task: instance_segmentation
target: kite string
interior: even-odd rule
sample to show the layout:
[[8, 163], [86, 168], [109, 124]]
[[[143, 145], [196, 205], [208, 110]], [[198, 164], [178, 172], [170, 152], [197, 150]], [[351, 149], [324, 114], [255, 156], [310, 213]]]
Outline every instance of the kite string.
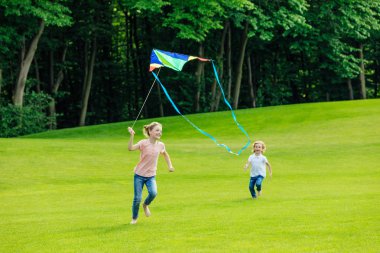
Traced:
[[[156, 79], [154, 79], [154, 80], [146, 97], [140, 110], [131, 128], [133, 128], [141, 113], [147, 100], [149, 96], [156, 81]], [[157, 74], [158, 75], [161, 69], [160, 67]]]

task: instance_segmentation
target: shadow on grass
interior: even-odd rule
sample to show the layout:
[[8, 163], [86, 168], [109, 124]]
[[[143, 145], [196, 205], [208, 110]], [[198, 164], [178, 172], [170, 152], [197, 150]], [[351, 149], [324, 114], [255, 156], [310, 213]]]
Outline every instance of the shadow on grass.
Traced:
[[76, 229], [68, 230], [65, 232], [70, 233], [91, 233], [104, 234], [120, 232], [126, 231], [129, 229], [133, 228], [134, 226], [128, 223], [124, 223], [126, 224], [120, 224], [111, 226], [95, 227], [84, 227]]
[[247, 197], [242, 197], [227, 199], [229, 200], [224, 199], [216, 204], [220, 210], [224, 210], [235, 209], [241, 207], [246, 207], [254, 205], [262, 201], [259, 199], [253, 199], [249, 196], [245, 196]]
[[255, 200], [250, 197], [241, 197], [243, 198], [232, 199], [231, 202], [234, 203], [245, 203], [252, 202], [258, 199], [255, 199]]

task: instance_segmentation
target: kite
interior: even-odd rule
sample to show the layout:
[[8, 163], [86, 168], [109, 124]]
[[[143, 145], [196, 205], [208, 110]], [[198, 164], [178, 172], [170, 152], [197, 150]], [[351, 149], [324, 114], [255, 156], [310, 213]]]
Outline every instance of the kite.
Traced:
[[[151, 54], [150, 71], [153, 75], [156, 81], [159, 83], [167, 98], [170, 102], [177, 113], [182, 116], [185, 120], [197, 130], [204, 135], [210, 138], [217, 145], [225, 148], [228, 152], [232, 154], [239, 155], [249, 146], [251, 142], [250, 138], [248, 134], [244, 129], [238, 122], [235, 114], [230, 104], [226, 98], [222, 87], [220, 83], [216, 68], [212, 59], [207, 59], [199, 57], [193, 56], [153, 49]], [[237, 153], [233, 152], [226, 144], [221, 144], [210, 134], [201, 129], [192, 122], [184, 115], [183, 115], [170, 96], [167, 90], [162, 83], [154, 71], [156, 69], [160, 69], [161, 67], [165, 67], [170, 68], [176, 71], [181, 71], [183, 67], [187, 62], [196, 59], [205, 62], [211, 62], [213, 67], [215, 77], [222, 94], [225, 103], [231, 111], [232, 117], [234, 121], [238, 127], [244, 134], [247, 138], [247, 142]]]

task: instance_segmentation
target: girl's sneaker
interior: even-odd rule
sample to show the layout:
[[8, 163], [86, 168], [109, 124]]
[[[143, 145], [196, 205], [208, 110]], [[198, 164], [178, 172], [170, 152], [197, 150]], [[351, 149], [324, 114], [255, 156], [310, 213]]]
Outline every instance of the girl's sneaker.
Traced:
[[148, 206], [144, 204], [143, 205], [144, 212], [146, 216], [147, 217], [151, 216], [151, 213]]

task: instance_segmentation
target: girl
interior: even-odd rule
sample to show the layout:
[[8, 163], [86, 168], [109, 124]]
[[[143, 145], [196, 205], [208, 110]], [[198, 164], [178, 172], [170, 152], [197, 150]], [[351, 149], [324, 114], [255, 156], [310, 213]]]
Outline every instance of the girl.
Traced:
[[244, 167], [245, 171], [248, 167], [250, 163], [251, 167], [250, 176], [249, 188], [251, 195], [253, 199], [256, 199], [256, 193], [254, 187], [256, 186], [258, 193], [257, 195], [260, 196], [261, 194], [262, 186], [262, 182], [266, 176], [266, 167], [268, 168], [270, 177], [272, 177], [272, 171], [271, 166], [268, 161], [266, 157], [262, 155], [265, 152], [266, 148], [264, 142], [260, 141], [256, 141], [255, 143], [254, 141], [252, 152], [255, 154], [250, 155], [247, 162]]
[[142, 191], [144, 184], [145, 184], [149, 193], [143, 204], [143, 208], [146, 216], [149, 217], [151, 214], [148, 206], [153, 201], [157, 194], [157, 188], [155, 176], [156, 176], [157, 164], [159, 154], [163, 155], [167, 163], [170, 172], [174, 171], [169, 155], [166, 150], [164, 143], [158, 141], [162, 135], [162, 125], [157, 122], [153, 122], [143, 127], [143, 132], [147, 139], [140, 140], [137, 144], [133, 144], [133, 141], [135, 133], [131, 127], [127, 127], [130, 134], [130, 139], [128, 145], [129, 152], [139, 149], [141, 153], [140, 156], [140, 160], [134, 170], [135, 173], [134, 178], [134, 196], [132, 210], [132, 219], [131, 224], [136, 224], [137, 222], [139, 208], [142, 197]]

